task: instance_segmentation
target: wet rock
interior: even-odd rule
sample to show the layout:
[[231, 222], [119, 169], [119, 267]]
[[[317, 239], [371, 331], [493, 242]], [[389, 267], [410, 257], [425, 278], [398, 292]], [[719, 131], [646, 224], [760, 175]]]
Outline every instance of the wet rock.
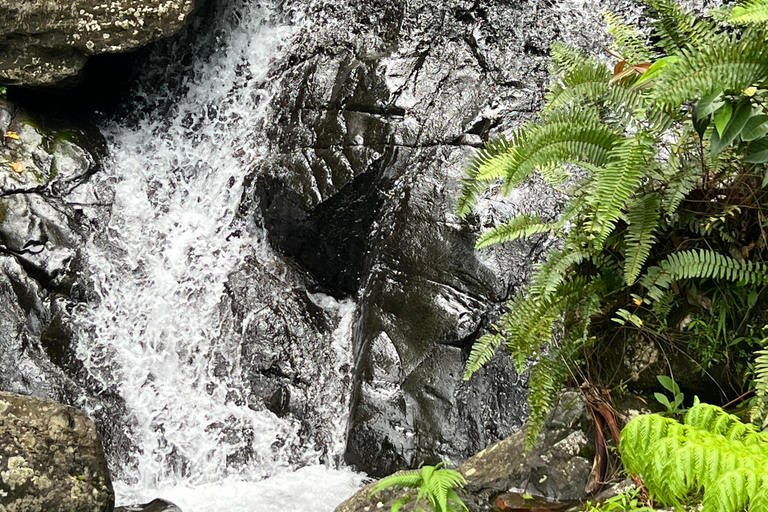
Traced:
[[[594, 452], [591, 419], [581, 393], [574, 391], [562, 393], [558, 403], [550, 415], [540, 435], [537, 445], [527, 456], [523, 455], [526, 428], [478, 453], [456, 468], [467, 479], [467, 485], [459, 494], [471, 512], [487, 511], [496, 506], [495, 510], [564, 509], [586, 497], [585, 488], [591, 468]], [[371, 488], [376, 484], [371, 484], [337, 507], [335, 512], [369, 512], [373, 510], [389, 510], [393, 502], [402, 496], [405, 491], [393, 489], [370, 496]], [[411, 510], [412, 504], [402, 507], [403, 512]]]
[[32, 86], [48, 86], [74, 82], [89, 57], [97, 54], [129, 51], [175, 33], [183, 27], [188, 16], [201, 2], [197, 0], [155, 0], [151, 1], [117, 0], [106, 2], [95, 0], [76, 0], [72, 2], [58, 1], [36, 2], [3, 2], [0, 22], [0, 84]]
[[[356, 318], [353, 301], [339, 301], [321, 291], [311, 278], [303, 275], [277, 255], [264, 251], [258, 257], [250, 258], [228, 278], [226, 296], [222, 303], [228, 333], [239, 337], [240, 352], [237, 357], [245, 384], [240, 402], [255, 410], [268, 410], [280, 417], [289, 417], [300, 425], [298, 438], [288, 441], [296, 446], [279, 446], [287, 459], [300, 458], [308, 446], [315, 449], [323, 462], [337, 464], [341, 462], [346, 424], [345, 420], [350, 402], [352, 387], [352, 363], [350, 341], [352, 327]], [[225, 377], [229, 369], [222, 368], [220, 377]], [[244, 453], [245, 458], [255, 455]]]
[[164, 499], [156, 499], [148, 503], [140, 505], [123, 506], [115, 508], [115, 512], [182, 512], [180, 508], [174, 504]]
[[110, 198], [103, 195], [91, 184], [90, 177], [99, 169], [104, 143], [96, 128], [34, 116], [0, 99], [0, 247], [0, 389], [51, 399], [85, 408], [98, 422], [101, 435], [111, 452], [128, 452], [128, 444], [123, 425], [124, 404], [115, 391], [106, 389], [85, 372], [75, 353], [77, 339], [67, 320], [72, 310], [87, 299], [87, 283], [82, 282], [80, 275], [85, 259], [82, 249], [86, 238], [109, 210]]
[[109, 512], [113, 509], [114, 495], [104, 455], [94, 423], [79, 410], [50, 401], [0, 391], [0, 509], [18, 512], [34, 512], [42, 510], [57, 512]]
[[473, 247], [479, 231], [512, 214], [526, 211], [554, 217], [563, 197], [534, 178], [507, 200], [489, 194], [466, 221], [452, 215], [464, 168], [477, 146], [532, 116], [539, 106], [547, 76], [548, 47], [560, 39], [593, 52], [606, 38], [600, 10], [618, 10], [634, 15], [627, 2], [608, 0], [589, 6], [564, 1], [552, 3], [456, 2], [449, 9], [434, 0], [411, 2], [333, 2], [317, 0], [307, 4], [288, 1], [282, 7], [287, 14], [304, 12], [305, 28], [295, 36], [286, 55], [274, 65], [274, 118], [264, 126], [271, 145], [270, 155], [255, 169], [252, 194], [271, 243], [297, 262], [337, 296], [359, 296], [359, 321], [355, 327], [356, 381], [346, 460], [373, 476], [448, 458], [458, 461], [519, 429], [525, 415], [524, 383], [503, 356], [466, 384], [462, 381], [463, 365], [473, 342], [501, 312], [510, 294], [529, 278], [532, 267], [553, 243], [544, 237], [476, 252]]

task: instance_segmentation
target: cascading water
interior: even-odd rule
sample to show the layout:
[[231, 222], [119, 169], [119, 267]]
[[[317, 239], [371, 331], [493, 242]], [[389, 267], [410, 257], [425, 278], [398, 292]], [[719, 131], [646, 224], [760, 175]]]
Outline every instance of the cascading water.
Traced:
[[[247, 382], [242, 365], [242, 336], [227, 319], [222, 302], [229, 277], [250, 256], [257, 255], [262, 271], [279, 273], [280, 263], [253, 228], [236, 225], [245, 174], [265, 151], [257, 128], [263, 120], [269, 91], [265, 80], [269, 62], [291, 30], [268, 23], [269, 7], [246, 2], [222, 8], [209, 41], [195, 51], [198, 55], [183, 73], [175, 73], [136, 90], [136, 124], [108, 123], [102, 128], [109, 141], [110, 157], [97, 180], [115, 196], [107, 230], [90, 241], [87, 250], [96, 304], [80, 311], [75, 319], [80, 335], [78, 356], [92, 376], [120, 393], [133, 420], [128, 433], [136, 448], [115, 484], [118, 503], [145, 502], [160, 496], [178, 503], [184, 510], [215, 511], [330, 510], [359, 486], [361, 475], [317, 465], [320, 460], [338, 459], [343, 443], [346, 384], [336, 383], [333, 372], [318, 385], [328, 386], [322, 405], [328, 428], [324, 450], [302, 440], [299, 422], [289, 417], [279, 418], [267, 409], [247, 406]], [[310, 299], [337, 321], [328, 349], [334, 353], [332, 371], [350, 367], [351, 327], [356, 309], [352, 303], [314, 294]], [[180, 61], [167, 57], [169, 69]]]

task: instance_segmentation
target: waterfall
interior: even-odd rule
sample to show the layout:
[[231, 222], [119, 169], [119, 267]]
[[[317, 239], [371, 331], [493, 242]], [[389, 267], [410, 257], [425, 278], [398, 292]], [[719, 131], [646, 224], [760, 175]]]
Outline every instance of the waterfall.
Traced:
[[[144, 75], [166, 73], [161, 79], [146, 79], [133, 93], [131, 122], [120, 119], [103, 122], [102, 130], [108, 139], [109, 155], [102, 172], [94, 179], [115, 198], [107, 230], [93, 236], [86, 247], [95, 300], [74, 317], [80, 340], [76, 353], [91, 376], [122, 395], [133, 423], [127, 427], [136, 452], [122, 455], [127, 461], [115, 485], [118, 504], [149, 501], [159, 496], [178, 503], [184, 511], [330, 510], [359, 486], [362, 477], [347, 470], [322, 467], [316, 446], [302, 446], [298, 421], [290, 416], [281, 418], [261, 407], [248, 408], [243, 397], [247, 387], [241, 362], [241, 333], [233, 331], [222, 304], [228, 277], [249, 257], [257, 256], [263, 269], [279, 268], [279, 259], [264, 242], [263, 235], [237, 218], [245, 174], [266, 151], [258, 128], [264, 121], [269, 101], [268, 65], [292, 30], [270, 22], [270, 5], [238, 1], [220, 8], [189, 59], [167, 50]], [[338, 320], [332, 339], [338, 365], [351, 366], [351, 334], [355, 304], [315, 294], [313, 301]], [[329, 452], [338, 457], [343, 449], [345, 404], [338, 389], [328, 389]]]

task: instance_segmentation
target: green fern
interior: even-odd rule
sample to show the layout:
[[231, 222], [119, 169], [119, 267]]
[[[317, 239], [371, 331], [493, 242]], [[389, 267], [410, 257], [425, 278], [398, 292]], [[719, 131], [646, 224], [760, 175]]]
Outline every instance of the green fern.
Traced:
[[550, 59], [549, 67], [550, 71], [553, 75], [557, 75], [571, 72], [577, 69], [583, 65], [585, 61], [590, 61], [592, 60], [585, 52], [562, 43], [555, 42], [550, 49]]
[[654, 233], [659, 223], [659, 215], [660, 199], [658, 194], [650, 193], [639, 198], [630, 205], [627, 216], [628, 226], [626, 238], [626, 249], [624, 269], [624, 277], [627, 285], [634, 284], [641, 272], [643, 267], [649, 256], [653, 245], [657, 241]]
[[658, 39], [658, 45], [669, 55], [677, 54], [690, 48], [705, 46], [717, 32], [717, 27], [712, 21], [704, 19], [698, 19], [693, 15], [683, 10], [672, 0], [645, 0], [651, 9], [650, 16], [655, 19], [651, 24], [654, 36]]
[[647, 290], [648, 296], [654, 300], [659, 300], [667, 288], [676, 280], [694, 278], [702, 278], [723, 279], [735, 282], [762, 284], [768, 281], [768, 270], [764, 264], [747, 261], [740, 261], [709, 250], [689, 250], [671, 254], [657, 266], [650, 268], [646, 276], [642, 279], [641, 283]]
[[607, 25], [609, 34], [613, 37], [615, 41], [612, 47], [616, 52], [630, 64], [638, 64], [650, 62], [655, 59], [646, 36], [636, 28], [623, 22], [615, 13], [605, 12], [603, 15]]
[[503, 342], [504, 338], [499, 334], [485, 334], [475, 341], [468, 359], [465, 366], [464, 380], [469, 380], [473, 374], [479, 370], [483, 365], [490, 361], [499, 345]]
[[[768, 45], [763, 45], [768, 28], [737, 28], [686, 13], [670, 0], [647, 0], [652, 27], [648, 36], [607, 14], [618, 52], [630, 62], [656, 61], [644, 76], [628, 73], [614, 78], [610, 69], [582, 52], [559, 44], [552, 47], [553, 78], [540, 118], [523, 124], [507, 139], [490, 144], [471, 160], [456, 213], [466, 217], [478, 196], [501, 183], [504, 195], [535, 172], [558, 187], [573, 170], [580, 181], [570, 180], [569, 199], [559, 219], [547, 223], [536, 215], [520, 215], [487, 231], [478, 240], [479, 247], [549, 232], [563, 237], [561, 248], [550, 252], [544, 263], [535, 266], [530, 284], [513, 297], [493, 333], [479, 338], [471, 352], [464, 378], [468, 378], [490, 359], [503, 342], [519, 370], [530, 369], [530, 436], [536, 436], [572, 358], [591, 343], [616, 343], [622, 330], [635, 329], [640, 335], [674, 340], [668, 319], [685, 299], [672, 283], [685, 280], [684, 286], [698, 288], [729, 282], [758, 286], [768, 282], [764, 245], [758, 243], [755, 232], [766, 217], [767, 192], [760, 191], [753, 170], [763, 175], [761, 150], [768, 145], [760, 124], [767, 114]], [[718, 329], [742, 324], [735, 309], [721, 312]], [[719, 106], [740, 105], [739, 123], [730, 123]], [[711, 110], [718, 111], [717, 136], [713, 136], [712, 115], [705, 107], [712, 97]], [[744, 249], [751, 251], [744, 262], [724, 255]], [[744, 133], [747, 108], [752, 125], [749, 133]], [[626, 302], [631, 298], [639, 305], [630, 312]], [[623, 324], [620, 328], [607, 321], [612, 318]]]
[[605, 65], [589, 59], [580, 66], [565, 74], [551, 85], [545, 96], [545, 103], [543, 112], [547, 113], [562, 107], [574, 104], [584, 105], [585, 100], [596, 104], [608, 94], [608, 84], [611, 74]]
[[553, 231], [554, 226], [550, 223], [543, 222], [540, 215], [537, 214], [533, 215], [520, 215], [512, 218], [505, 224], [498, 225], [491, 228], [483, 233], [478, 240], [475, 247], [478, 249], [494, 244], [530, 237], [536, 234]]
[[768, 0], [743, 0], [730, 12], [729, 21], [736, 25], [765, 24], [768, 20]]
[[596, 204], [591, 230], [595, 236], [595, 245], [599, 249], [611, 233], [617, 220], [623, 215], [627, 201], [634, 194], [644, 175], [649, 163], [653, 159], [655, 150], [650, 137], [646, 134], [641, 133], [634, 137], [626, 137], [616, 143], [610, 154], [610, 160], [604, 167], [600, 169], [595, 178], [596, 186], [594, 197]]
[[[458, 471], [441, 468], [442, 463], [435, 466], [424, 466], [418, 470], [405, 471], [397, 473], [381, 480], [371, 489], [370, 497], [383, 490], [393, 487], [416, 488], [418, 492], [415, 502], [416, 507], [422, 500], [429, 504], [433, 512], [468, 512], [468, 509], [454, 490], [466, 485], [466, 480]], [[412, 495], [407, 495], [394, 502], [391, 508], [391, 512], [398, 512], [401, 507], [413, 499]], [[423, 511], [422, 507], [415, 510]]]
[[768, 342], [768, 338], [762, 339], [763, 348], [756, 351], [754, 375], [755, 395], [756, 395], [753, 407], [750, 411], [750, 420], [754, 423], [758, 424], [765, 428], [768, 421], [766, 421], [766, 401], [768, 398], [768, 346], [766, 346]]
[[720, 92], [739, 94], [753, 84], [763, 81], [768, 74], [768, 45], [764, 44], [766, 33], [760, 30], [749, 29], [742, 34], [723, 34], [713, 35], [708, 44], [691, 49], [685, 49], [680, 52], [678, 63], [665, 69], [652, 94], [654, 99], [663, 105], [675, 108], [690, 100], [714, 95]]
[[683, 424], [659, 415], [642, 415], [630, 421], [622, 432], [620, 450], [625, 466], [630, 472], [641, 476], [652, 497], [660, 503], [678, 507], [689, 495], [704, 491], [703, 503], [703, 512], [740, 512], [748, 506], [750, 511], [763, 510], [766, 501], [764, 484], [768, 481], [768, 437], [758, 432], [750, 425], [743, 424], [735, 416], [727, 414], [717, 407], [697, 402], [687, 413]]

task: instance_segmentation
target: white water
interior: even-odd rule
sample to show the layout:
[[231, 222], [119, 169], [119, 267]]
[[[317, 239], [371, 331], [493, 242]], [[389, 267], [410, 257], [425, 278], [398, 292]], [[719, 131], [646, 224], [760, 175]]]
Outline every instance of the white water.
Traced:
[[[269, 90], [263, 85], [268, 63], [291, 30], [265, 24], [266, 9], [247, 2], [221, 13], [213, 54], [197, 61], [183, 77], [185, 93], [171, 104], [166, 101], [178, 84], [147, 87], [137, 93], [146, 105], [171, 105], [171, 109], [149, 109], [134, 127], [112, 124], [103, 128], [109, 141], [110, 157], [98, 179], [115, 194], [109, 229], [88, 243], [87, 252], [98, 304], [80, 312], [76, 322], [81, 333], [78, 355], [92, 376], [121, 394], [134, 421], [129, 434], [138, 449], [132, 456], [133, 463], [115, 483], [118, 505], [148, 501], [160, 497], [176, 502], [185, 511], [329, 511], [359, 487], [362, 475], [318, 466], [318, 452], [309, 448], [298, 457], [287, 449], [300, 445], [297, 421], [240, 405], [244, 389], [238, 333], [227, 332], [220, 305], [228, 275], [251, 253], [268, 262], [275, 257], [258, 237], [242, 229], [240, 236], [231, 236], [243, 187], [243, 176], [264, 153], [257, 127], [264, 116]], [[350, 337], [354, 306], [323, 298], [340, 322], [333, 339], [340, 365], [350, 362]], [[338, 456], [343, 448], [345, 402], [340, 398], [328, 406], [331, 454]], [[214, 375], [214, 361], [224, 360], [229, 371]], [[232, 463], [244, 450], [251, 455]]]

